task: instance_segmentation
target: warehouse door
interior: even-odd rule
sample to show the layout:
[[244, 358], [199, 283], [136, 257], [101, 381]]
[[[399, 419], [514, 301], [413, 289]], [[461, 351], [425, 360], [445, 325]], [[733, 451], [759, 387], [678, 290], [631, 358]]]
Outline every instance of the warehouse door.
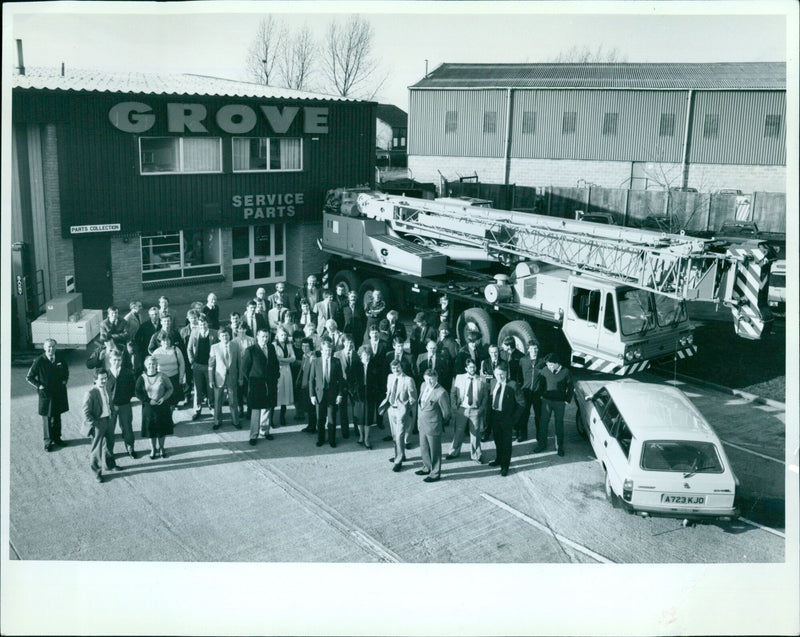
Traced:
[[232, 227], [232, 249], [233, 287], [242, 287], [252, 285], [267, 284], [285, 280], [285, 224], [269, 224], [267, 225]]
[[83, 294], [83, 307], [89, 309], [106, 309], [113, 303], [113, 292], [111, 262], [110, 237], [106, 235], [93, 237], [77, 238], [73, 240], [73, 245], [75, 268], [75, 291]]

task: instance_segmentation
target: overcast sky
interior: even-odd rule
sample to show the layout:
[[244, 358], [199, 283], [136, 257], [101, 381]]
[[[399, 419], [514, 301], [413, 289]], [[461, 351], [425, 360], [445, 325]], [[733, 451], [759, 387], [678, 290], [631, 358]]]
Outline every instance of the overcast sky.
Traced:
[[330, 21], [358, 12], [369, 19], [374, 29], [375, 54], [388, 78], [376, 99], [408, 109], [408, 87], [424, 77], [426, 59], [431, 70], [443, 62], [545, 62], [574, 46], [615, 48], [631, 62], [668, 62], [781, 61], [787, 60], [786, 17], [766, 14], [769, 10], [785, 10], [789, 2], [736, 4], [731, 2], [647, 3], [518, 3], [469, 4], [462, 2], [409, 4], [392, 2], [288, 4], [254, 2], [152, 3], [58, 3], [4, 4], [4, 12], [14, 11], [11, 22], [4, 18], [5, 65], [17, 64], [13, 39], [23, 40], [25, 66], [60, 66], [148, 72], [189, 72], [243, 80], [248, 79], [245, 60], [259, 17], [269, 13], [281, 17], [289, 28], [306, 23], [321, 42]]

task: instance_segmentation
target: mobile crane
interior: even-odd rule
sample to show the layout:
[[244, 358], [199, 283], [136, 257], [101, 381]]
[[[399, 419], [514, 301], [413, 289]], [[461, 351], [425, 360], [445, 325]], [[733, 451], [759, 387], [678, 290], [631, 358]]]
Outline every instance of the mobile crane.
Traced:
[[[334, 284], [342, 283], [364, 295], [378, 288], [386, 295], [446, 295], [460, 311], [455, 330], [461, 339], [468, 328], [480, 331], [486, 342], [512, 335], [522, 350], [527, 342], [538, 342], [544, 350], [561, 348], [566, 340], [571, 365], [621, 375], [642, 371], [654, 360], [694, 355], [693, 328], [686, 313], [685, 300], [713, 301], [730, 307], [737, 335], [757, 340], [772, 322], [766, 295], [772, 254], [767, 244], [755, 243], [728, 246], [712, 240], [501, 210], [461, 202], [418, 199], [360, 190], [331, 190], [323, 216], [323, 235], [318, 247], [331, 255], [327, 271]], [[418, 305], [432, 307], [430, 299], [419, 298]]]

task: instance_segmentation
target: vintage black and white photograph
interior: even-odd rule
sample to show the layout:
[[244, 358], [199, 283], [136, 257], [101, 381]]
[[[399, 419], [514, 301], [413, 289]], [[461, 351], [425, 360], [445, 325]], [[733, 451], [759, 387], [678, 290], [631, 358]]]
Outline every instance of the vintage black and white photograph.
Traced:
[[2, 634], [550, 635], [795, 634], [800, 630], [798, 570], [798, 4], [778, 2], [195, 2], [22, 2], [3, 5], [2, 230]]

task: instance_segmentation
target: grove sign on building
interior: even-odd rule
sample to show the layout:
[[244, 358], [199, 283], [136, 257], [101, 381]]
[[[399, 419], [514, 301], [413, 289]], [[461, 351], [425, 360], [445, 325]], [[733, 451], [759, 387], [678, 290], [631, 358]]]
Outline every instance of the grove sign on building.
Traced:
[[[229, 104], [218, 109], [214, 115], [217, 125], [225, 132], [236, 135], [248, 133], [254, 129], [259, 119], [263, 118], [276, 134], [285, 134], [302, 111], [303, 134], [328, 134], [328, 107], [309, 107], [260, 105], [257, 110], [250, 106], [239, 104]], [[108, 112], [111, 124], [123, 132], [134, 133], [143, 133], [151, 129], [156, 121], [156, 115], [147, 103], [128, 101], [115, 104]], [[208, 133], [205, 123], [209, 115], [207, 106], [196, 103], [167, 103], [167, 124], [169, 133]]]

